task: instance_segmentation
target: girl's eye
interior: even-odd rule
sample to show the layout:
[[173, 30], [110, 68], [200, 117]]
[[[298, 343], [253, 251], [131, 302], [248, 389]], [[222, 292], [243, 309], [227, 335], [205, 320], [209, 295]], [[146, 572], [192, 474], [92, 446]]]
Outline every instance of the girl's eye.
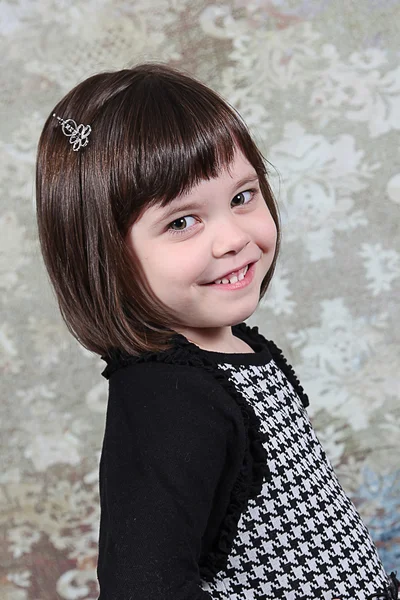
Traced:
[[[182, 222], [187, 222], [187, 219], [194, 219], [193, 215], [187, 215], [189, 216], [184, 216], [177, 219], [171, 223], [168, 227], [168, 232], [172, 234], [180, 234], [185, 233], [192, 228], [190, 227], [182, 229], [171, 229], [176, 224], [182, 224]], [[254, 198], [258, 190], [254, 189], [250, 189], [239, 193], [234, 197], [232, 201], [239, 199], [239, 202], [243, 202], [245, 204], [249, 204]]]
[[237, 199], [245, 199], [246, 195], [250, 195], [248, 196], [247, 197], [249, 198], [247, 203], [248, 203], [252, 200], [256, 190], [247, 190], [242, 192], [241, 192], [234, 197], [233, 200]]
[[188, 229], [171, 229], [172, 226], [176, 224], [182, 224], [182, 222], [187, 222], [187, 220], [191, 218], [194, 219], [194, 217], [192, 216], [184, 216], [177, 219], [168, 226], [168, 231], [173, 234], [185, 233]]

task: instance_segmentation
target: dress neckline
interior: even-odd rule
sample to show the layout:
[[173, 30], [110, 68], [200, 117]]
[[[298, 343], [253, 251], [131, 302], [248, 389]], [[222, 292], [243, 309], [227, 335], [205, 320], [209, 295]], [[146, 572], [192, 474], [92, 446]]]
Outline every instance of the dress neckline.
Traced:
[[255, 366], [268, 363], [272, 358], [266, 340], [263, 335], [258, 332], [258, 328], [251, 328], [244, 322], [232, 326], [232, 334], [248, 344], [253, 350], [253, 352], [220, 352], [208, 350], [201, 348], [189, 340], [181, 334], [176, 333], [174, 336], [175, 340], [186, 344], [198, 353], [198, 355], [208, 359], [215, 363], [222, 363], [236, 365]]
[[119, 349], [111, 349], [102, 358], [107, 364], [102, 374], [107, 380], [116, 371], [129, 365], [145, 362], [161, 362], [183, 364], [192, 364], [200, 366], [208, 365], [213, 372], [219, 371], [218, 364], [225, 364], [249, 366], [256, 366], [268, 364], [273, 359], [279, 359], [280, 351], [271, 340], [267, 340], [258, 330], [257, 326], [250, 327], [244, 322], [232, 326], [232, 333], [250, 346], [254, 352], [243, 352], [229, 353], [204, 350], [176, 331], [170, 338], [171, 346], [166, 350], [154, 352], [150, 351], [135, 355], [129, 354]]

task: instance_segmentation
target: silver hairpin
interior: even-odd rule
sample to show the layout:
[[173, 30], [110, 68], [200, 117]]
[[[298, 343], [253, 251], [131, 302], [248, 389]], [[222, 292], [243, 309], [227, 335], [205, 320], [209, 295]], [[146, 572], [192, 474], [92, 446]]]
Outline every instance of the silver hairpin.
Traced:
[[85, 147], [88, 143], [88, 138], [91, 132], [91, 126], [82, 124], [78, 125], [76, 123], [73, 119], [68, 119], [64, 120], [53, 113], [53, 117], [57, 118], [61, 124], [64, 135], [70, 138], [70, 142], [73, 146], [73, 150], [77, 151], [81, 148]]

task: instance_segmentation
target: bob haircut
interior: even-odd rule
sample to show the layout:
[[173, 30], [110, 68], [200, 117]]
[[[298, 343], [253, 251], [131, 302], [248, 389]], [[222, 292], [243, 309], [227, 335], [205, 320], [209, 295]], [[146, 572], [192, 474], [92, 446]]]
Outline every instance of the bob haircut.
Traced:
[[[87, 349], [102, 356], [114, 350], [136, 355], [146, 351], [162, 351], [171, 347], [172, 335], [177, 332], [170, 327], [176, 320], [149, 287], [138, 260], [125, 242], [128, 231], [148, 206], [157, 205], [164, 207], [174, 198], [189, 191], [202, 180], [213, 178], [233, 161], [235, 148], [239, 148], [257, 173], [262, 194], [277, 228], [277, 244], [273, 262], [261, 285], [260, 300], [265, 294], [275, 269], [280, 243], [280, 229], [278, 209], [267, 181], [265, 161], [239, 114], [216, 93], [189, 75], [161, 63], [144, 63], [129, 69], [97, 74], [78, 84], [57, 104], [46, 121], [38, 145], [36, 172], [36, 198], [38, 231], [43, 259], [56, 295], [61, 314], [70, 332]], [[87, 146], [75, 152], [52, 113], [63, 119], [72, 119], [78, 124], [90, 124], [92, 129]]]

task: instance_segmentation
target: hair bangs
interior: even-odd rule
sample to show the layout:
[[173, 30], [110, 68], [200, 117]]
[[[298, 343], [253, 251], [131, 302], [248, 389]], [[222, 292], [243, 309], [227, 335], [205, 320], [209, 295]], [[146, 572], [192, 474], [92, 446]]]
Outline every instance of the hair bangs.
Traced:
[[[116, 185], [124, 187], [124, 193], [128, 189], [136, 208], [157, 204], [163, 207], [174, 199], [187, 193], [203, 180], [217, 177], [233, 161], [236, 149], [240, 149], [258, 173], [264, 170], [263, 160], [240, 116], [213, 91], [192, 83], [186, 87], [164, 78], [149, 77], [132, 87], [135, 101], [129, 98], [129, 93], [124, 96], [123, 119], [127, 124], [123, 140], [116, 140], [115, 149], [108, 149], [116, 157], [121, 156], [121, 148], [128, 148], [123, 154], [125, 159], [114, 172], [117, 176]], [[127, 193], [120, 194], [126, 198]], [[138, 93], [141, 97], [138, 103]], [[117, 113], [120, 120], [122, 115]]]

